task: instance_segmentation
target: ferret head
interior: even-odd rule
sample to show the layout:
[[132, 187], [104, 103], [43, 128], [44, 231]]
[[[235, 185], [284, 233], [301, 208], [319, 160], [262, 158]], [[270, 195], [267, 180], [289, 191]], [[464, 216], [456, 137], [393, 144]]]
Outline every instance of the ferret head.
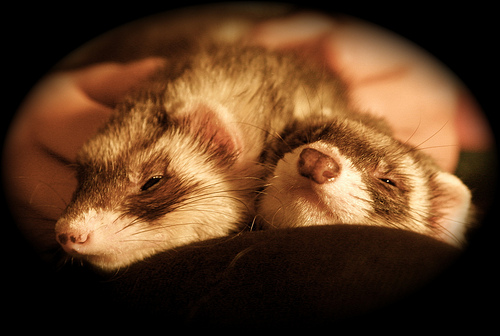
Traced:
[[[237, 150], [231, 136], [227, 135], [208, 108], [176, 119], [169, 118], [163, 109], [153, 106], [131, 107], [132, 113], [117, 113], [103, 129], [83, 146], [77, 157], [77, 174], [78, 186], [70, 203], [56, 225], [56, 239], [68, 254], [107, 270], [120, 268], [158, 252], [193, 241], [225, 235], [232, 231], [243, 220], [237, 179], [228, 177], [237, 160]], [[146, 114], [133, 109], [145, 109]]]
[[281, 227], [328, 224], [360, 224], [384, 226], [406, 229], [433, 236], [441, 240], [457, 245], [463, 240], [465, 225], [468, 220], [471, 194], [467, 187], [456, 177], [440, 170], [430, 158], [413, 148], [394, 139], [380, 121], [371, 119], [367, 121], [343, 119], [324, 125], [308, 126], [291, 133], [274, 151], [276, 156], [271, 165], [274, 171], [258, 203], [258, 211], [264, 220], [264, 226]]

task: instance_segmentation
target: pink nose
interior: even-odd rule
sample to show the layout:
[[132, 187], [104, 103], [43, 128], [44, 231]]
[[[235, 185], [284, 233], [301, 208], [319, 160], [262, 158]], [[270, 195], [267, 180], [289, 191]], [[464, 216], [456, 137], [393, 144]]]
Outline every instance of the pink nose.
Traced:
[[79, 247], [89, 243], [90, 239], [90, 233], [62, 233], [57, 235], [57, 239], [65, 251], [70, 252], [74, 251], [78, 251]]
[[341, 171], [340, 165], [338, 163], [335, 159], [313, 148], [306, 148], [300, 153], [300, 157], [298, 163], [298, 170], [301, 175], [312, 180], [318, 184], [322, 184], [330, 180], [339, 176]]

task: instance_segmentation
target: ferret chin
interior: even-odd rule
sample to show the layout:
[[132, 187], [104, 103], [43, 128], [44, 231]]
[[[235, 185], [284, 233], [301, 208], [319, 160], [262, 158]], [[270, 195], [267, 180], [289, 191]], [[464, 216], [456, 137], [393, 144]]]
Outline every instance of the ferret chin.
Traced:
[[264, 228], [275, 228], [335, 224], [359, 224], [383, 226], [409, 230], [428, 235], [453, 245], [460, 246], [465, 242], [465, 234], [472, 220], [471, 192], [457, 177], [443, 171], [429, 157], [415, 149], [394, 139], [383, 124], [369, 116], [353, 112], [350, 118], [342, 116], [330, 122], [299, 127], [275, 145], [268, 157], [268, 164], [274, 169], [258, 202], [258, 213]]
[[146, 222], [137, 217], [128, 217], [116, 212], [92, 210], [80, 216], [77, 220], [69, 221], [62, 219], [57, 222], [57, 238], [64, 250], [69, 256], [84, 260], [104, 270], [112, 270], [121, 268], [159, 252], [197, 240], [207, 239], [222, 234], [214, 230], [200, 230], [199, 225], [186, 225], [183, 218], [175, 218], [175, 214], [171, 216], [167, 216], [154, 222]]

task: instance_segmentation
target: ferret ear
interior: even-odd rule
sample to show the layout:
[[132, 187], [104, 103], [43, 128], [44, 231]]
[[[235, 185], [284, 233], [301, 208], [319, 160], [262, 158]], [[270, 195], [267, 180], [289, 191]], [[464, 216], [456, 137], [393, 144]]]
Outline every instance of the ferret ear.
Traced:
[[200, 102], [194, 102], [186, 106], [178, 113], [180, 122], [190, 129], [191, 133], [196, 135], [200, 141], [209, 144], [215, 148], [227, 153], [238, 153], [240, 150], [238, 132], [233, 123], [228, 119], [229, 113], [221, 106]]
[[460, 246], [466, 241], [464, 237], [472, 216], [471, 192], [463, 183], [459, 178], [451, 174], [444, 172], [438, 172], [433, 179], [434, 198], [432, 200], [432, 206], [437, 214], [435, 230], [438, 238], [446, 242], [456, 246]]

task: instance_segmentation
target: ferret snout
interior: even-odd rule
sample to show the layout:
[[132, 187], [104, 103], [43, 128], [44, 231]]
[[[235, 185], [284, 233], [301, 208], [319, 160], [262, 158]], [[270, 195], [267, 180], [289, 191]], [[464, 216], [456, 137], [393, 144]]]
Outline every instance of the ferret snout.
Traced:
[[58, 239], [60, 243], [64, 245], [68, 243], [69, 241], [72, 243], [82, 244], [89, 240], [90, 234], [91, 233], [77, 234], [71, 234], [63, 233], [58, 235]]
[[71, 232], [67, 233], [62, 233], [57, 235], [57, 239], [62, 247], [67, 252], [78, 250], [78, 246], [79, 247], [90, 242], [91, 233], [87, 232], [88, 233], [80, 233]]
[[66, 252], [74, 254], [75, 253], [84, 254], [90, 250], [96, 250], [102, 247], [101, 246], [100, 239], [96, 239], [95, 231], [97, 227], [105, 228], [102, 225], [104, 217], [93, 213], [87, 218], [84, 217], [77, 220], [62, 218], [56, 223], [56, 239], [60, 245]]
[[300, 154], [298, 162], [298, 170], [301, 175], [319, 184], [322, 184], [330, 180], [339, 176], [341, 168], [338, 162], [332, 157], [312, 148], [304, 148]]

